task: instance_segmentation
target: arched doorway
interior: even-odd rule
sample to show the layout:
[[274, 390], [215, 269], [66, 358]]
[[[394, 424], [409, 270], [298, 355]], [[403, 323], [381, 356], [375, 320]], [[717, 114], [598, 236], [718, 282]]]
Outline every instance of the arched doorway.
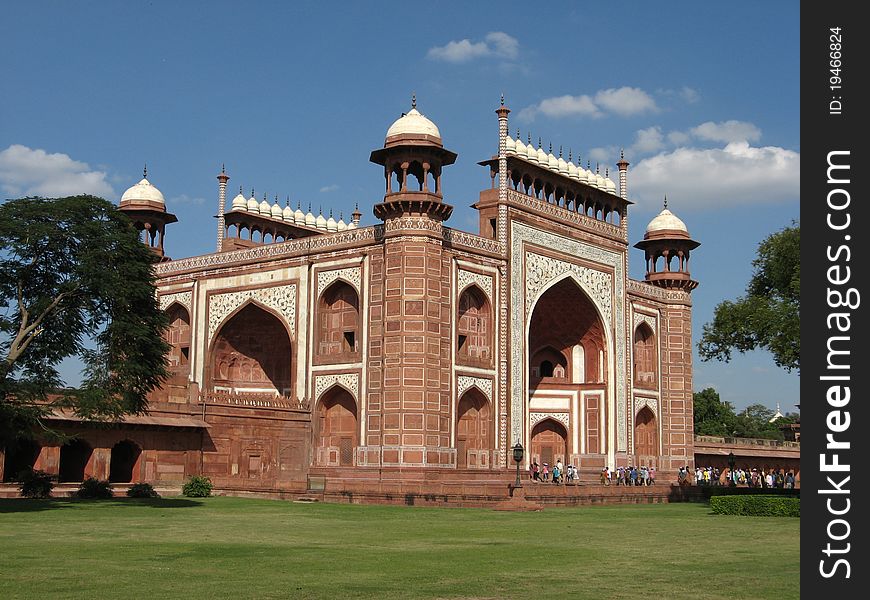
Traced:
[[167, 309], [167, 316], [169, 320], [169, 325], [164, 334], [167, 342], [172, 345], [168, 355], [169, 366], [173, 374], [185, 376], [189, 374], [190, 347], [191, 341], [190, 318], [187, 309], [178, 303], [174, 303]]
[[139, 458], [141, 454], [141, 448], [136, 444], [129, 440], [124, 440], [114, 445], [111, 451], [109, 481], [115, 483], [129, 483], [139, 479], [137, 469]]
[[4, 468], [4, 481], [8, 482], [17, 480], [19, 475], [22, 471], [28, 471], [34, 468], [40, 452], [40, 447], [35, 441], [27, 439], [21, 439], [7, 446], [5, 453]]
[[315, 461], [320, 466], [353, 466], [354, 449], [357, 445], [358, 429], [356, 402], [349, 392], [339, 386], [335, 386], [322, 396], [316, 412], [315, 433], [316, 448]]
[[655, 388], [657, 375], [655, 339], [653, 331], [646, 323], [642, 323], [635, 331], [634, 338], [634, 382], [636, 387], [651, 388]]
[[537, 461], [541, 466], [544, 462], [551, 466], [558, 460], [566, 461], [568, 448], [567, 439], [567, 431], [564, 425], [548, 417], [536, 424], [532, 430], [531, 439], [531, 461]]
[[658, 454], [658, 448], [657, 425], [655, 416], [648, 406], [644, 406], [637, 414], [635, 418], [635, 453], [638, 464], [650, 464], [654, 461]]
[[324, 292], [318, 305], [318, 333], [317, 355], [321, 357], [347, 357], [345, 355], [359, 353], [359, 298], [354, 288], [344, 281], [338, 280], [328, 287]]
[[490, 306], [484, 293], [475, 286], [470, 286], [461, 294], [458, 305], [457, 326], [457, 361], [465, 364], [490, 366], [492, 358], [491, 345], [492, 319]]
[[87, 466], [91, 458], [93, 451], [91, 446], [83, 440], [76, 439], [61, 447], [60, 452], [59, 471], [58, 482], [80, 482], [84, 480]]
[[479, 390], [473, 388], [463, 394], [458, 404], [457, 413], [458, 417], [456, 434], [457, 468], [487, 468], [489, 464], [489, 452], [491, 448], [493, 424], [490, 403]]
[[286, 329], [279, 319], [256, 304], [248, 303], [222, 326], [216, 337], [212, 354], [212, 385], [216, 390], [246, 393], [272, 393], [282, 395], [291, 395], [291, 342]]

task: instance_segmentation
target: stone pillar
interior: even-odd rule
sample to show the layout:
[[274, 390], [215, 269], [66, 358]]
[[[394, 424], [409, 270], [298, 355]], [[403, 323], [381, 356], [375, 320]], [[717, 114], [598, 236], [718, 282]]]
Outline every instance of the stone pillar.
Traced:
[[230, 178], [225, 172], [223, 164], [221, 172], [217, 177], [219, 184], [219, 200], [218, 215], [217, 238], [217, 250], [219, 253], [222, 249], [222, 244], [226, 229], [224, 216], [226, 203], [226, 193], [227, 183]]

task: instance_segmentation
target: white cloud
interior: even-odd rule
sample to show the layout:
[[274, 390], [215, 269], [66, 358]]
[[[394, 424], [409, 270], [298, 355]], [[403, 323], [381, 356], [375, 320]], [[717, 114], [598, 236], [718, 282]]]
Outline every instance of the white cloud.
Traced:
[[336, 184], [332, 184], [330, 185], [324, 186], [319, 189], [320, 194], [321, 193], [327, 193], [332, 192], [338, 190], [340, 186]]
[[593, 96], [585, 94], [577, 96], [568, 95], [546, 98], [537, 104], [523, 108], [518, 115], [521, 120], [530, 121], [539, 113], [552, 118], [572, 117], [576, 116], [598, 118], [608, 113], [624, 117], [642, 114], [648, 112], [658, 112], [658, 108], [652, 97], [641, 89], [624, 86], [625, 87], [600, 90]]
[[752, 123], [735, 120], [716, 123], [709, 121], [691, 129], [690, 133], [699, 139], [717, 142], [729, 143], [738, 142], [749, 142], [758, 141], [761, 136], [761, 131]]
[[700, 95], [698, 91], [694, 89], [687, 86], [685, 86], [678, 92], [681, 98], [688, 103], [692, 104], [698, 102], [700, 99]]
[[590, 150], [588, 154], [589, 159], [603, 163], [611, 163], [615, 152], [615, 148], [611, 147], [607, 148], [603, 147], [595, 147]]
[[624, 86], [620, 88], [613, 88], [597, 92], [594, 99], [597, 105], [607, 111], [624, 117], [659, 111], [658, 107], [652, 97], [644, 91], [638, 88]]
[[107, 182], [107, 172], [90, 169], [87, 163], [75, 160], [63, 153], [49, 153], [41, 149], [34, 149], [18, 144], [14, 144], [0, 152], [0, 190], [9, 197], [33, 196], [52, 197], [59, 197], [82, 194], [90, 194], [112, 200], [115, 195], [112, 186]]
[[668, 141], [672, 144], [676, 146], [684, 145], [689, 142], [690, 136], [684, 132], [678, 131], [672, 131], [667, 134]]
[[446, 45], [433, 47], [428, 50], [427, 57], [434, 60], [456, 63], [460, 63], [483, 57], [493, 57], [507, 59], [514, 59], [518, 56], [519, 48], [519, 43], [517, 39], [503, 32], [490, 32], [485, 36], [484, 41], [473, 42], [467, 39], [449, 41]]
[[766, 203], [799, 199], [800, 167], [800, 153], [778, 147], [752, 147], [746, 142], [733, 142], [723, 148], [703, 149], [682, 147], [641, 160], [628, 174], [632, 200], [655, 207], [666, 193], [678, 211], [690, 208], [705, 208]]
[[631, 147], [632, 154], [645, 154], [655, 152], [663, 149], [665, 145], [664, 141], [664, 137], [660, 126], [653, 126], [636, 132], [635, 142]]

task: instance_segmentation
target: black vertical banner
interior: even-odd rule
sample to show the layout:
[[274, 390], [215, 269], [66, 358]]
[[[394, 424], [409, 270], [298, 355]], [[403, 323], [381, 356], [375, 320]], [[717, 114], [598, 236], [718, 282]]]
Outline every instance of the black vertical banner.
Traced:
[[870, 65], [870, 25], [858, 15], [861, 3], [831, 2], [803, 2], [801, 6], [801, 305], [801, 593], [808, 598], [824, 597], [833, 600], [867, 597], [868, 543], [864, 516], [870, 508], [866, 470], [870, 453], [870, 433], [866, 410], [870, 364], [862, 343], [868, 338], [867, 311], [868, 296], [867, 257], [870, 247], [870, 220], [867, 209], [868, 149], [870, 141], [863, 113], [869, 109], [866, 72]]

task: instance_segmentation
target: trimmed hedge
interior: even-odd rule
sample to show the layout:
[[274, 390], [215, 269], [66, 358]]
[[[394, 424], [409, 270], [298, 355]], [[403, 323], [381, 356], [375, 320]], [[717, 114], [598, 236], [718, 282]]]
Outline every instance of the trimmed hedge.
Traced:
[[800, 497], [761, 495], [747, 495], [743, 496], [733, 495], [724, 495], [710, 497], [710, 506], [714, 514], [753, 516], [769, 516], [800, 517]]
[[182, 488], [183, 495], [189, 497], [210, 497], [213, 487], [211, 480], [207, 476], [195, 475], [189, 478], [184, 484]]

